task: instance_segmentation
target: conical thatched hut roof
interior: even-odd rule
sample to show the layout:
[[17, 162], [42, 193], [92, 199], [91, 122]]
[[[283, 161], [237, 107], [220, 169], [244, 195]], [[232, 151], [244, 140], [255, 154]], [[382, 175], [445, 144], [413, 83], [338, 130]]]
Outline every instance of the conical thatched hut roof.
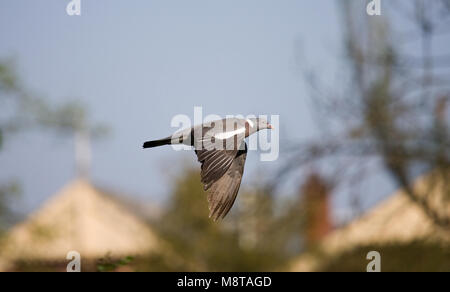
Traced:
[[[404, 190], [399, 190], [386, 200], [382, 202], [364, 215], [347, 225], [334, 231], [323, 240], [320, 245], [321, 252], [326, 255], [336, 255], [352, 249], [358, 246], [377, 244], [407, 243], [419, 240], [424, 240], [438, 242], [450, 243], [450, 231], [437, 227], [421, 208], [408, 197]], [[413, 187], [416, 193], [426, 198], [433, 209], [448, 217], [450, 216], [450, 199], [444, 197], [449, 190], [448, 184], [450, 179], [443, 180], [439, 174], [432, 173], [421, 177], [414, 183]], [[316, 258], [309, 254], [304, 254], [292, 264], [292, 270], [299, 271], [303, 271], [314, 270], [318, 264]]]
[[[356, 220], [345, 227], [337, 230], [329, 235], [322, 244], [330, 251], [339, 251], [359, 245], [370, 244], [383, 244], [395, 242], [409, 242], [415, 240], [419, 240], [426, 239], [439, 241], [448, 239], [448, 233], [436, 226], [420, 207], [415, 203], [405, 194], [404, 190], [400, 190], [370, 211], [364, 216]], [[417, 180], [413, 187], [418, 195], [426, 196], [431, 205], [434, 209], [446, 214], [446, 216], [450, 216], [450, 201], [443, 199], [442, 191], [447, 188], [443, 186], [441, 180], [437, 180], [430, 175], [426, 175]]]
[[78, 180], [66, 186], [55, 196], [46, 203], [42, 208], [32, 215], [24, 222], [12, 228], [2, 243], [0, 253], [2, 260], [19, 260], [64, 261], [68, 252], [73, 250], [79, 252], [82, 258], [89, 259], [95, 259], [103, 257], [108, 254], [115, 257], [145, 254], [157, 250], [159, 245], [157, 237], [147, 224], [115, 199], [101, 191], [84, 180]]

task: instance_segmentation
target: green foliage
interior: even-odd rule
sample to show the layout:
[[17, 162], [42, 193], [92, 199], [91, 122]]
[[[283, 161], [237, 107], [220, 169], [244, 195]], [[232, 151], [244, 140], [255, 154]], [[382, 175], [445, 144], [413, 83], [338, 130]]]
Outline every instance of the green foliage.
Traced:
[[[0, 121], [0, 151], [5, 141], [5, 135], [9, 138], [9, 134], [29, 129], [50, 130], [58, 134], [67, 134], [72, 135], [76, 132], [88, 130], [91, 138], [101, 138], [108, 134], [108, 128], [104, 125], [92, 123], [88, 118], [88, 114], [84, 105], [76, 101], [62, 104], [58, 106], [51, 105], [44, 99], [29, 93], [19, 82], [10, 62], [0, 60], [0, 102], [2, 102], [2, 107], [0, 107], [0, 114], [5, 114]], [[16, 193], [9, 185], [0, 189], [0, 225], [8, 217], [13, 216], [8, 209], [6, 200]], [[7, 101], [8, 108], [3, 107], [3, 101]]]
[[12, 110], [12, 113], [6, 121], [1, 121], [0, 128], [3, 129], [0, 133], [0, 147], [1, 145], [1, 134], [5, 135], [4, 130], [19, 130], [37, 128], [51, 130], [59, 134], [68, 134], [72, 135], [75, 131], [88, 130], [91, 137], [96, 138], [101, 138], [109, 133], [108, 129], [105, 125], [93, 123], [89, 118], [89, 114], [85, 105], [76, 100], [57, 105], [51, 105], [45, 99], [29, 93], [25, 88], [19, 84], [18, 79], [11, 68], [11, 62], [0, 62], [0, 98], [10, 97]]
[[34, 102], [29, 104], [28, 108], [30, 112], [34, 112], [35, 114], [36, 123], [42, 127], [47, 129], [51, 129], [61, 134], [69, 134], [71, 135], [76, 132], [88, 130], [91, 138], [103, 138], [109, 134], [109, 129], [106, 125], [93, 123], [89, 119], [89, 114], [86, 108], [86, 106], [78, 101], [70, 101], [58, 106], [51, 106], [41, 100], [34, 100]]
[[98, 272], [109, 272], [117, 270], [119, 267], [124, 266], [131, 264], [134, 259], [133, 257], [129, 256], [126, 257], [121, 259], [116, 260], [112, 259], [110, 254], [108, 254], [103, 258], [99, 259], [96, 266]]
[[20, 185], [15, 182], [11, 182], [7, 184], [0, 185], [0, 232], [10, 224], [12, 223], [12, 218], [14, 217], [9, 207], [9, 202], [20, 194]]
[[0, 92], [5, 91], [11, 91], [9, 90], [17, 89], [18, 85], [17, 84], [17, 79], [14, 73], [11, 69], [11, 62], [3, 62], [5, 63], [0, 62]]
[[447, 245], [427, 243], [425, 242], [411, 242], [413, 243], [383, 245], [367, 246], [358, 247], [341, 255], [334, 259], [329, 259], [329, 262], [320, 270], [330, 272], [365, 272], [368, 261], [365, 257], [369, 251], [376, 251], [380, 252], [381, 258], [381, 272], [450, 272], [450, 247]]
[[272, 195], [266, 192], [249, 193], [241, 192], [232, 211], [223, 221], [215, 222], [208, 218], [208, 207], [205, 193], [200, 182], [199, 170], [195, 169], [187, 169], [184, 173], [176, 182], [166, 211], [156, 225], [164, 241], [169, 245], [168, 249], [174, 252], [173, 256], [168, 258], [169, 264], [165, 264], [160, 270], [185, 271], [270, 271], [282, 269], [287, 261], [299, 251], [288, 247], [293, 243], [292, 238], [299, 235], [300, 231], [297, 227], [297, 222], [285, 207], [281, 213], [276, 211], [276, 205]]

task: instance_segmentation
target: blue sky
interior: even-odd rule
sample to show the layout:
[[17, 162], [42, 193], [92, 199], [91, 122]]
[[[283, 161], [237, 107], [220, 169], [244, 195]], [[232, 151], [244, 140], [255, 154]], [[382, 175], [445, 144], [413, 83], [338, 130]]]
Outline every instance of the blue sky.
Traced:
[[[55, 103], [78, 99], [87, 105], [94, 120], [108, 124], [113, 131], [108, 140], [93, 144], [92, 178], [95, 182], [131, 194], [137, 198], [161, 202], [170, 190], [170, 179], [184, 163], [196, 161], [194, 154], [189, 152], [175, 153], [169, 148], [142, 151], [141, 144], [146, 140], [171, 135], [170, 120], [176, 114], [193, 115], [194, 106], [202, 106], [205, 114], [279, 114], [281, 126], [280, 139], [302, 141], [316, 134], [305, 88], [299, 73], [302, 67], [311, 64], [327, 78], [336, 72], [340, 54], [340, 31], [339, 11], [336, 1], [260, 0], [229, 1], [183, 0], [147, 1], [82, 0], [82, 15], [69, 17], [64, 10], [70, 0], [47, 0], [37, 1], [15, 0], [0, 2], [0, 58], [12, 58], [16, 61], [17, 71], [27, 88]], [[18, 178], [23, 185], [24, 195], [16, 207], [23, 212], [33, 210], [74, 177], [73, 139], [40, 133], [24, 133], [10, 139], [0, 154], [0, 180]], [[257, 180], [260, 173], [269, 173], [278, 163], [260, 162], [256, 154], [250, 154], [243, 184]], [[301, 48], [307, 64], [297, 60]]]

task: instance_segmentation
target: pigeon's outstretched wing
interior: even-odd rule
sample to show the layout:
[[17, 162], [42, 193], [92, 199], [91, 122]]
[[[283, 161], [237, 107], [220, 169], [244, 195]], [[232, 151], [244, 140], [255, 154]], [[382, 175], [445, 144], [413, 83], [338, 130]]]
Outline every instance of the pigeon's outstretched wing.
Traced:
[[239, 120], [224, 120], [217, 121], [210, 126], [206, 126], [202, 125], [201, 132], [201, 136], [197, 138], [194, 131], [192, 134], [192, 139], [194, 148], [201, 166], [201, 181], [204, 185], [204, 190], [208, 192], [208, 200], [210, 212], [210, 217], [216, 220], [220, 218], [224, 218], [231, 208], [234, 202], [238, 192], [242, 178], [247, 151], [247, 146], [244, 140], [247, 129], [245, 123], [240, 123]]
[[237, 196], [240, 186], [243, 174], [247, 151], [247, 145], [245, 145], [245, 149], [237, 151], [236, 155], [232, 161], [231, 165], [224, 174], [224, 175], [210, 185], [208, 189], [208, 198], [207, 196], [210, 212], [209, 217], [215, 221], [218, 219], [223, 219], [227, 214], [233, 205]]
[[[201, 129], [202, 133], [201, 137], [193, 138], [194, 143], [193, 144], [198, 160], [201, 164], [201, 180], [204, 185], [204, 191], [208, 190], [214, 182], [218, 181], [227, 171], [231, 166], [239, 151], [246, 151], [245, 136], [244, 137], [245, 127], [237, 130], [232, 130], [228, 132], [220, 132], [221, 126], [217, 128], [212, 127], [204, 127]], [[227, 126], [229, 127], [234, 126], [236, 129], [238, 125], [232, 124]], [[225, 130], [225, 122], [223, 126]]]
[[200, 150], [195, 150], [198, 160], [201, 164], [201, 181], [204, 185], [204, 190], [206, 191], [228, 171], [237, 155], [238, 150], [209, 150], [204, 149]]

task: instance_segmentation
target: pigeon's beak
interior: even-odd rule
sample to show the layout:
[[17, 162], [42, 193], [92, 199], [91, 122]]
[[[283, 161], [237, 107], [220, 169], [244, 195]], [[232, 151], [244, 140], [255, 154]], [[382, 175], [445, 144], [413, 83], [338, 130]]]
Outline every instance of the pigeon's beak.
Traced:
[[274, 129], [274, 127], [270, 124], [268, 124], [267, 128], [270, 129]]

